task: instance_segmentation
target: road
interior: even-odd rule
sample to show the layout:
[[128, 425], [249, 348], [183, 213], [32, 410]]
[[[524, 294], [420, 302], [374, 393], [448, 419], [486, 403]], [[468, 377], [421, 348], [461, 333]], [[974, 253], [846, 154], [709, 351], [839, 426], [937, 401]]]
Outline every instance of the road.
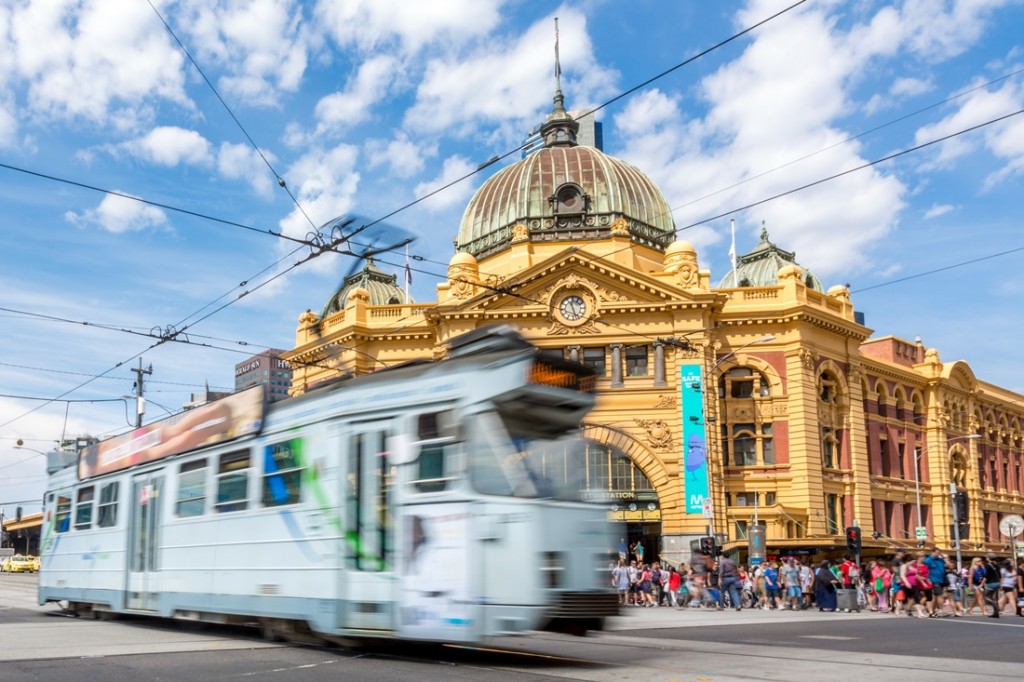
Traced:
[[525, 637], [502, 638], [482, 647], [394, 644], [352, 648], [303, 646], [262, 641], [255, 631], [135, 618], [113, 621], [67, 618], [54, 606], [35, 605], [35, 575], [0, 575], [0, 682], [158, 681], [235, 680], [247, 682], [334, 682], [339, 679], [373, 682], [397, 679], [503, 682], [551, 680], [629, 681], [824, 680], [831, 682], [898, 677], [903, 682], [925, 680], [929, 682], [1024, 679], [1024, 618], [949, 618], [925, 620], [866, 613], [682, 611], [671, 609], [628, 609], [610, 624], [610, 631], [584, 638], [539, 633]]

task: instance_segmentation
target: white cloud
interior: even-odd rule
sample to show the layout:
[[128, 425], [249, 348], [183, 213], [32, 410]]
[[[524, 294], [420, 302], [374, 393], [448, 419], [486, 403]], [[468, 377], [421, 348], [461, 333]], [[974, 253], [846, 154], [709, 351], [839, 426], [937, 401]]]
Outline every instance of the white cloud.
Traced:
[[487, 34], [499, 23], [502, 0], [446, 0], [442, 2], [409, 2], [405, 0], [319, 0], [315, 11], [318, 21], [341, 46], [353, 45], [366, 51], [396, 39], [406, 52], [414, 52], [428, 44], [442, 41], [449, 45], [458, 44], [472, 37]]
[[[265, 198], [270, 198], [274, 193], [275, 179], [261, 157], [250, 145], [241, 143], [235, 144], [223, 142], [217, 153], [217, 168], [222, 176], [229, 179], [246, 181], [256, 193]], [[262, 150], [263, 155], [272, 163], [276, 160], [273, 154], [266, 150]]]
[[186, 0], [182, 5], [178, 21], [182, 23], [195, 46], [194, 54], [200, 64], [215, 64], [226, 73], [217, 83], [224, 93], [252, 105], [276, 105], [281, 91], [294, 92], [299, 86], [308, 63], [308, 52], [315, 44], [302, 22], [302, 6], [293, 0]]
[[153, 99], [163, 99], [190, 106], [183, 89], [182, 54], [170, 42], [165, 30], [154, 18], [153, 11], [147, 4], [128, 0], [84, 0], [80, 2], [40, 2], [22, 3], [11, 11], [10, 31], [14, 52], [13, 60], [18, 75], [27, 81], [30, 110], [55, 117], [78, 117], [101, 122], [115, 115], [119, 126], [136, 119], [134, 109]]
[[405, 132], [397, 132], [393, 140], [369, 140], [366, 145], [366, 151], [367, 163], [371, 169], [385, 164], [390, 174], [400, 178], [409, 178], [423, 170], [426, 158], [437, 156], [437, 143], [429, 143], [419, 144], [412, 141]]
[[[872, 38], [878, 47], [860, 45], [861, 53], [848, 49], [850, 34], [836, 29], [834, 19], [821, 6], [790, 13], [762, 27], [742, 55], [702, 80], [700, 88], [708, 109], [703, 117], [688, 116], [680, 107], [683, 103], [654, 90], [634, 98], [614, 119], [617, 129], [628, 131], [629, 141], [620, 156], [649, 173], [665, 193], [680, 228], [863, 164], [859, 144], [834, 123], [847, 115], [849, 106], [847, 91], [854, 74], [880, 50], [885, 40]], [[896, 225], [906, 189], [901, 182], [876, 170], [868, 170], [775, 200], [737, 215], [739, 250], [743, 252], [753, 246], [760, 221], [766, 221], [772, 240], [797, 253], [799, 262], [824, 278], [844, 274], [863, 262], [862, 257]], [[720, 243], [729, 228], [726, 220], [689, 229], [683, 236], [700, 247]], [[754, 3], [741, 20], [745, 25], [770, 13], [765, 3]], [[891, 17], [877, 18], [869, 26], [875, 36], [892, 34]], [[868, 29], [854, 26], [863, 36]]]
[[[926, 170], [937, 168], [950, 168], [957, 159], [982, 147], [986, 148], [1007, 163], [996, 175], [1001, 177], [1018, 172], [1024, 160], [1024, 127], [1018, 117], [988, 126], [979, 131], [956, 136], [940, 144], [937, 149], [922, 166]], [[915, 142], [919, 144], [950, 135], [1024, 108], [1024, 87], [1011, 80], [1004, 82], [1000, 88], [976, 90], [958, 101], [958, 108], [940, 121], [919, 128], [915, 135]], [[999, 178], [989, 176], [989, 183], [997, 182]]]
[[[414, 191], [416, 198], [423, 197], [472, 172], [477, 167], [473, 163], [461, 156], [453, 156], [445, 159], [440, 176], [432, 180], [418, 184]], [[474, 191], [474, 185], [470, 178], [452, 186], [423, 201], [422, 205], [428, 210], [434, 212], [441, 211], [457, 205], [465, 205]]]
[[108, 194], [95, 209], [88, 209], [81, 214], [69, 211], [65, 213], [65, 218], [71, 223], [80, 225], [93, 224], [113, 233], [122, 233], [132, 231], [138, 231], [167, 224], [166, 214], [160, 209], [122, 196]]
[[379, 102], [386, 93], [398, 69], [398, 61], [391, 56], [381, 55], [369, 59], [361, 65], [355, 76], [349, 80], [344, 90], [327, 95], [316, 104], [315, 113], [318, 122], [316, 135], [342, 131], [367, 119], [373, 106]]
[[134, 155], [156, 164], [171, 167], [181, 164], [206, 165], [212, 161], [211, 146], [208, 140], [195, 131], [173, 126], [163, 126], [152, 129], [146, 136], [125, 143], [120, 146]]
[[956, 207], [950, 204], [933, 204], [926, 212], [924, 215], [924, 219], [928, 220], [934, 218], [944, 215], [955, 210]]
[[[550, 16], [540, 19], [513, 40], [499, 40], [493, 37], [470, 54], [450, 54], [430, 59], [416, 95], [416, 102], [406, 115], [406, 124], [415, 130], [436, 132], [466, 122], [482, 122], [491, 130], [495, 122], [521, 121], [518, 139], [536, 122], [540, 112], [550, 112], [554, 90], [553, 69], [553, 20]], [[617, 75], [595, 61], [586, 27], [586, 17], [579, 11], [563, 8], [559, 10], [561, 42], [560, 49], [564, 88], [568, 105], [575, 109], [585, 107], [590, 98], [609, 93]]]
[[897, 79], [890, 88], [890, 91], [893, 95], [901, 97], [905, 96], [910, 97], [925, 93], [934, 89], [934, 85], [930, 80], [906, 77]]

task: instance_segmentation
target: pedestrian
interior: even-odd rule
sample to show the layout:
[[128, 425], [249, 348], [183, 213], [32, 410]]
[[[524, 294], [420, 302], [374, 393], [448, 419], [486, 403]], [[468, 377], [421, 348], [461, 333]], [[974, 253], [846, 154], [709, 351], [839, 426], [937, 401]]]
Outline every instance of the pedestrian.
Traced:
[[1016, 594], [1017, 578], [1017, 573], [1011, 559], [1006, 559], [1000, 569], [1001, 581], [1001, 592], [998, 604], [1000, 608], [1000, 612], [1003, 612], [1007, 606], [1015, 612], [1017, 598]]
[[983, 563], [985, 573], [984, 578], [984, 587], [985, 601], [993, 606], [993, 612], [988, 616], [994, 618], [999, 618], [1000, 614], [1000, 599], [1001, 577], [1000, 571], [996, 564], [996, 555], [988, 552]]
[[1016, 572], [1017, 574], [1017, 590], [1016, 613], [1018, 617], [1024, 616], [1024, 559], [1018, 559]]
[[883, 558], [874, 562], [874, 564], [869, 575], [871, 582], [871, 587], [876, 597], [876, 606], [879, 611], [883, 613], [889, 611], [889, 596], [892, 585], [892, 574]]
[[813, 601], [814, 572], [809, 564], [804, 564], [798, 560], [797, 563], [799, 567], [801, 581], [801, 585], [803, 593], [803, 601], [802, 608], [806, 609], [810, 607]]
[[836, 586], [840, 583], [830, 569], [830, 562], [827, 560], [823, 560], [815, 574], [814, 588], [815, 598], [819, 611], [835, 611], [837, 607]]
[[679, 593], [682, 585], [682, 581], [680, 573], [675, 568], [670, 566], [667, 585], [668, 601], [669, 606], [676, 607], [680, 605]]
[[785, 589], [785, 606], [792, 610], [798, 610], [800, 607], [800, 602], [802, 593], [799, 570], [793, 558], [789, 556], [784, 562], [780, 571], [782, 587]]
[[612, 586], [616, 589], [620, 605], [625, 605], [628, 603], [629, 587], [629, 575], [628, 570], [623, 560], [619, 560], [618, 565], [613, 569], [611, 578]]
[[930, 606], [930, 614], [937, 616], [942, 614], [942, 603], [945, 601], [944, 596], [944, 587], [947, 581], [946, 576], [946, 560], [944, 556], [938, 548], [933, 548], [930, 554], [924, 558], [923, 563], [927, 566], [928, 572], [928, 578], [932, 586], [932, 596]]
[[779, 576], [779, 571], [775, 562], [769, 562], [764, 574], [768, 604], [768, 608], [773, 609], [779, 608], [780, 589]]
[[636, 561], [632, 560], [627, 568], [629, 583], [629, 587], [628, 604], [637, 605], [638, 599], [639, 572]]
[[[736, 564], [727, 556], [723, 556], [719, 561], [718, 573], [719, 581], [719, 585], [722, 592], [728, 594], [731, 606], [737, 611], [740, 611], [742, 607], [741, 590], [742, 584]], [[723, 605], [719, 603], [718, 609], [722, 611]]]
[[968, 608], [965, 615], [971, 616], [976, 605], [979, 611], [979, 615], [985, 615], [984, 593], [985, 589], [985, 579], [986, 573], [983, 561], [979, 556], [972, 559], [968, 572], [967, 596], [971, 600]]

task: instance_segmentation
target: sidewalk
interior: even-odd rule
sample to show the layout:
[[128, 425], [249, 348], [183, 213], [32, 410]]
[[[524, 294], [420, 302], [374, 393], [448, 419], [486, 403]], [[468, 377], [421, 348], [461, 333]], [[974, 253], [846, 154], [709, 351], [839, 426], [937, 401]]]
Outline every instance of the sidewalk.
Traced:
[[721, 611], [703, 608], [680, 608], [666, 607], [650, 608], [626, 606], [620, 608], [620, 616], [609, 618], [606, 622], [606, 631], [623, 631], [643, 629], [677, 628], [743, 624], [833, 621], [839, 619], [863, 619], [892, 618], [890, 614], [872, 612], [866, 609], [859, 612], [820, 612], [815, 608], [801, 611], [745, 609], [739, 611], [728, 609]]

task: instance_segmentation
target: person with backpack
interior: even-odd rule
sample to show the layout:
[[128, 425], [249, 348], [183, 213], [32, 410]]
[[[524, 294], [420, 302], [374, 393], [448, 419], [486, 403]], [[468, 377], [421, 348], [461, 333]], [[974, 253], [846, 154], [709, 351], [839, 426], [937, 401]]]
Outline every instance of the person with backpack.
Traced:
[[923, 559], [923, 563], [927, 566], [928, 572], [928, 578], [932, 585], [932, 597], [929, 612], [937, 616], [943, 614], [942, 605], [944, 601], [944, 588], [947, 582], [946, 575], [946, 560], [944, 556], [938, 548], [934, 548], [928, 556]]
[[984, 592], [986, 603], [990, 603], [993, 608], [993, 612], [988, 616], [992, 618], [999, 618], [1000, 614], [1000, 599], [1001, 577], [1000, 571], [996, 563], [996, 555], [992, 553], [988, 553], [983, 563], [985, 574]]

